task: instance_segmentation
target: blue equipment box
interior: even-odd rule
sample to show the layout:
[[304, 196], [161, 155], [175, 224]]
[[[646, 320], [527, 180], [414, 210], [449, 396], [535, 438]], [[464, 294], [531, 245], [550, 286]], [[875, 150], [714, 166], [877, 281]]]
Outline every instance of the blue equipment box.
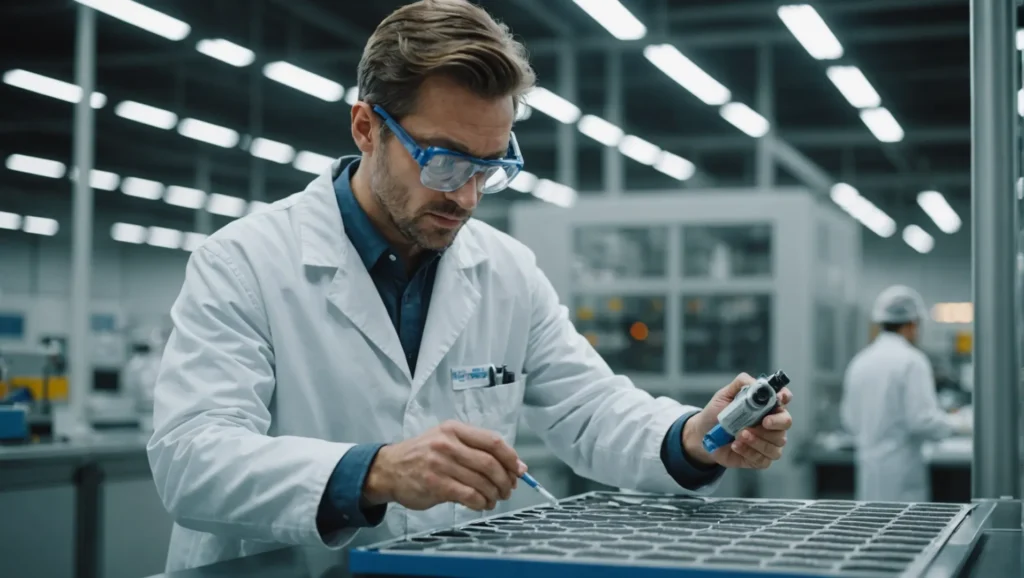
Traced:
[[2, 405], [0, 408], [0, 440], [23, 440], [29, 437], [29, 428], [26, 408], [18, 405]]
[[973, 506], [968, 504], [876, 503], [841, 501], [722, 499], [608, 492], [593, 492], [560, 501], [560, 506], [542, 505], [351, 550], [348, 568], [353, 575], [429, 576], [441, 578], [566, 578], [570, 576], [650, 578], [788, 577], [797, 578], [842, 576], [873, 577], [915, 576], [926, 567]]

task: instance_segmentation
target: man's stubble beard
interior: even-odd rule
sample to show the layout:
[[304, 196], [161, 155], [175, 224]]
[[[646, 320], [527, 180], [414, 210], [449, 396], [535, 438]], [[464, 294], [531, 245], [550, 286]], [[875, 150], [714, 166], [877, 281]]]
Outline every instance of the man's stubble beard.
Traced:
[[[388, 169], [387, 154], [383, 152], [378, 156], [370, 181], [370, 188], [375, 201], [384, 212], [386, 217], [407, 242], [418, 248], [434, 251], [442, 251], [450, 247], [464, 224], [449, 233], [439, 229], [432, 236], [426, 229], [425, 222], [428, 216], [425, 212], [418, 215], [406, 215], [403, 200], [408, 196], [406, 191], [392, 178]], [[464, 213], [453, 202], [448, 201], [442, 206], [427, 206], [425, 210], [435, 210], [444, 214]]]

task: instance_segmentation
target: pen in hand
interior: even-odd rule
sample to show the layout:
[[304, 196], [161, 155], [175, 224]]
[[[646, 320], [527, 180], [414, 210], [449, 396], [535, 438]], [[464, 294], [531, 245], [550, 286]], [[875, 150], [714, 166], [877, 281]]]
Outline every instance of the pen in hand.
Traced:
[[558, 499], [541, 485], [540, 483], [527, 472], [525, 472], [519, 477], [528, 485], [537, 491], [546, 499], [555, 506], [558, 506]]

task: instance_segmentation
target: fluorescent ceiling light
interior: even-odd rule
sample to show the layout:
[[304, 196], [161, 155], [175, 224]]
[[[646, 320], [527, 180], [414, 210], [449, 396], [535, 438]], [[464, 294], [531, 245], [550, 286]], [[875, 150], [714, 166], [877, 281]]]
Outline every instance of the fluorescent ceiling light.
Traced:
[[672, 79], [705, 103], [713, 106], [717, 106], [727, 103], [731, 98], [731, 92], [695, 64], [673, 46], [668, 44], [646, 46], [644, 50], [644, 56], [655, 66]]
[[959, 216], [952, 208], [942, 194], [936, 191], [925, 191], [918, 194], [917, 199], [918, 204], [931, 219], [940, 230], [947, 234], [957, 233], [963, 224]]
[[617, 39], [622, 40], [637, 40], [643, 38], [646, 34], [647, 30], [643, 23], [617, 0], [573, 0], [576, 4]]
[[346, 103], [352, 106], [359, 100], [359, 90], [358, 86], [352, 86], [345, 92], [344, 99]]
[[626, 135], [618, 145], [618, 150], [624, 155], [642, 164], [650, 166], [655, 164], [661, 153], [661, 149], [651, 143], [633, 135]]
[[[115, 191], [120, 183], [120, 178], [117, 174], [109, 172], [93, 169], [90, 178], [90, 188], [108, 191]], [[76, 182], [78, 175], [78, 167], [72, 167], [69, 177], [72, 182]]]
[[327, 170], [335, 160], [334, 158], [307, 151], [302, 151], [297, 154], [293, 164], [294, 169], [313, 174], [320, 174]]
[[1016, 33], [1016, 48], [1019, 50], [1024, 50], [1024, 29], [1019, 29]]
[[682, 182], [693, 177], [696, 171], [695, 165], [691, 162], [668, 151], [663, 151], [654, 165], [655, 169]]
[[522, 121], [531, 118], [533, 109], [524, 103], [519, 103], [516, 112], [515, 121]]
[[167, 187], [164, 199], [165, 202], [172, 205], [192, 209], [199, 209], [203, 207], [206, 201], [207, 194], [204, 191], [187, 187], [177, 186], [171, 186]]
[[22, 230], [27, 233], [45, 236], [55, 236], [59, 229], [59, 225], [56, 220], [48, 218], [32, 216], [25, 216], [22, 225]]
[[216, 193], [209, 195], [207, 206], [207, 211], [211, 213], [234, 218], [240, 217], [246, 213], [246, 201], [240, 198]]
[[191, 30], [190, 26], [186, 23], [131, 0], [75, 0], [79, 3], [123, 21], [173, 41], [178, 41], [187, 37]]
[[843, 48], [838, 40], [814, 8], [809, 5], [801, 4], [797, 5], [781, 6], [776, 10], [779, 17], [798, 41], [812, 57], [818, 60], [834, 60], [843, 57]]
[[115, 107], [114, 112], [117, 116], [154, 127], [166, 130], [174, 128], [178, 121], [178, 116], [172, 112], [133, 101], [123, 101]]
[[183, 241], [180, 248], [189, 252], [195, 251], [208, 237], [207, 235], [193, 232], [186, 232], [184, 235]]
[[599, 117], [592, 115], [584, 115], [579, 121], [577, 128], [581, 133], [608, 147], [612, 147], [617, 146], [624, 136], [623, 130], [611, 123]]
[[934, 246], [934, 238], [920, 227], [916, 225], [909, 225], [903, 229], [902, 238], [908, 245], [921, 254], [925, 254], [931, 251]]
[[1017, 95], [1017, 109], [1020, 116], [1024, 117], [1024, 89], [1021, 89]]
[[151, 200], [158, 200], [163, 196], [164, 190], [164, 185], [158, 182], [146, 179], [131, 177], [126, 177], [121, 184], [121, 189], [124, 194], [129, 196]]
[[564, 208], [571, 207], [575, 202], [577, 196], [577, 192], [568, 186], [545, 179], [540, 179], [532, 193], [537, 198]]
[[293, 161], [295, 157], [295, 149], [287, 144], [263, 138], [256, 138], [251, 143], [249, 149], [250, 154], [256, 157], [281, 164], [287, 164]]
[[827, 69], [827, 76], [851, 105], [857, 108], [874, 108], [881, 105], [881, 98], [859, 68], [855, 66], [832, 66]]
[[196, 50], [201, 53], [236, 67], [244, 67], [250, 65], [255, 59], [255, 55], [253, 51], [234, 43], [224, 39], [205, 39], [198, 42], [196, 46]]
[[571, 124], [580, 119], [581, 112], [577, 106], [558, 95], [542, 87], [535, 87], [527, 93], [525, 101], [527, 105], [565, 124]]
[[860, 110], [860, 116], [862, 120], [879, 142], [890, 143], [902, 141], [904, 137], [904, 131], [890, 112], [884, 107]]
[[145, 242], [147, 235], [147, 229], [139, 225], [117, 222], [111, 228], [111, 238], [116, 241], [133, 244], [141, 244]]
[[536, 188], [538, 181], [538, 177], [532, 173], [525, 171], [520, 171], [513, 180], [509, 183], [509, 187], [521, 193], [530, 193]]
[[894, 220], [868, 200], [862, 197], [856, 189], [847, 183], [838, 183], [832, 186], [830, 194], [833, 201], [845, 211], [863, 225], [881, 237], [888, 238], [896, 232], [896, 224]]
[[13, 213], [0, 211], [0, 229], [13, 230], [20, 230], [22, 225], [22, 218], [20, 215]]
[[181, 121], [178, 126], [178, 132], [183, 136], [225, 148], [231, 148], [237, 145], [239, 140], [239, 134], [235, 131], [231, 129], [210, 123], [190, 118], [186, 118]]
[[761, 115], [743, 103], [735, 102], [731, 102], [724, 105], [720, 108], [720, 115], [731, 124], [753, 138], [760, 138], [767, 134], [770, 128], [770, 123]]
[[[4, 73], [3, 80], [5, 84], [71, 103], [78, 103], [82, 96], [83, 90], [77, 85], [20, 69], [13, 69]], [[90, 104], [92, 108], [97, 109], [102, 108], [105, 104], [107, 99], [104, 94], [94, 91], [90, 98]]]
[[183, 233], [178, 230], [155, 226], [149, 228], [147, 243], [152, 246], [173, 249], [177, 249], [181, 248], [183, 237]]
[[66, 173], [66, 166], [60, 162], [47, 159], [18, 154], [12, 154], [6, 160], [5, 166], [11, 170], [49, 178], [62, 178]]
[[269, 207], [269, 203], [261, 201], [251, 201], [249, 204], [248, 214], [252, 214], [260, 212], [264, 210]]
[[264, 65], [263, 73], [267, 78], [328, 102], [336, 102], [342, 100], [344, 93], [344, 89], [342, 85], [286, 62], [278, 61]]

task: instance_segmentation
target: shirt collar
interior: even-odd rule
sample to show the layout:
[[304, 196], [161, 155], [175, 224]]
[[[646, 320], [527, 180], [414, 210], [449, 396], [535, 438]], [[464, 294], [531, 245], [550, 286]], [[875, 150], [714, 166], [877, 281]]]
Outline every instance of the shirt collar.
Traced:
[[350, 182], [351, 176], [360, 163], [359, 159], [355, 159], [344, 167], [334, 182], [334, 188], [346, 234], [354, 246], [364, 265], [368, 270], [374, 267], [384, 253], [390, 250], [389, 244], [377, 230], [366, 213], [360, 206], [353, 193]]

